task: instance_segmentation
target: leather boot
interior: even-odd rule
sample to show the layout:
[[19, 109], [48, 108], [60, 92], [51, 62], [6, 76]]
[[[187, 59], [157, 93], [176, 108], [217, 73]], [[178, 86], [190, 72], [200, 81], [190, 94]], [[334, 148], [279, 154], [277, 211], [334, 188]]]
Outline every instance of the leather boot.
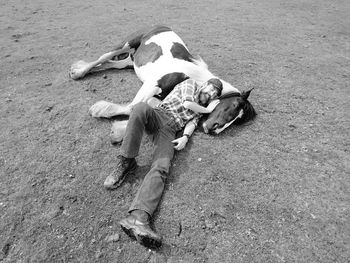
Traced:
[[116, 171], [111, 174], [106, 178], [104, 183], [104, 187], [109, 190], [118, 188], [123, 182], [127, 175], [131, 174], [132, 173], [136, 170], [137, 166], [137, 164], [135, 158], [127, 158], [123, 156], [119, 155], [121, 156], [118, 156], [119, 159]]
[[149, 215], [145, 212], [141, 210], [133, 210], [129, 216], [121, 220], [120, 224], [125, 233], [132, 238], [137, 240], [141, 244], [147, 247], [154, 248], [159, 248], [162, 244], [162, 238], [156, 232], [151, 229], [149, 222]]

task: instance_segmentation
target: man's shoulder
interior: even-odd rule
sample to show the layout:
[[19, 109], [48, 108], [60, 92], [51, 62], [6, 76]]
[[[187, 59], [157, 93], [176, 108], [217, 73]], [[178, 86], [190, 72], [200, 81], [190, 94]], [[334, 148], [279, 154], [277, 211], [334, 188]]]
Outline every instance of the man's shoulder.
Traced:
[[185, 80], [182, 82], [178, 84], [183, 87], [185, 86], [187, 87], [189, 86], [193, 87], [197, 87], [198, 83], [197, 85], [197, 82], [193, 79], [190, 78]]

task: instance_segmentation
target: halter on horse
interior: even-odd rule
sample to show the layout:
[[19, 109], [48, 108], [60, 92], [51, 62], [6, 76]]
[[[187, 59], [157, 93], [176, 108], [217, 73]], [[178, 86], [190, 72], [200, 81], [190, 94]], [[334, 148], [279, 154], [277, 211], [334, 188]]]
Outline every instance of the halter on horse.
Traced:
[[[104, 117], [109, 118], [118, 115], [128, 115], [134, 105], [141, 101], [151, 103], [153, 96], [162, 99], [179, 83], [188, 78], [193, 78], [197, 83], [201, 84], [212, 78], [218, 78], [209, 71], [207, 65], [200, 57], [196, 57], [191, 54], [184, 43], [179, 36], [168, 27], [164, 26], [156, 26], [151, 28], [140, 30], [130, 35], [113, 50], [103, 55], [97, 60], [93, 62], [78, 61], [71, 66], [70, 75], [75, 80], [83, 77], [89, 73], [114, 68], [121, 69], [133, 67], [137, 76], [143, 83], [133, 100], [130, 104], [126, 105], [116, 104], [104, 101], [99, 101], [90, 108], [90, 114], [94, 117]], [[241, 123], [254, 118], [255, 112], [253, 108], [247, 99], [251, 91], [241, 93], [229, 83], [220, 79], [223, 83], [222, 100], [216, 108], [209, 116], [203, 125], [205, 132], [218, 134], [234, 122]], [[234, 96], [225, 96], [225, 94], [237, 94]], [[126, 127], [125, 122], [118, 127]]]
[[207, 119], [203, 124], [203, 128], [206, 133], [210, 133], [219, 134], [233, 123], [237, 124], [241, 124], [248, 121], [252, 119], [257, 115], [253, 107], [248, 100], [247, 100], [249, 96], [252, 89], [251, 90], [240, 93], [235, 92], [226, 94], [220, 97], [220, 103], [213, 112], [209, 115]]

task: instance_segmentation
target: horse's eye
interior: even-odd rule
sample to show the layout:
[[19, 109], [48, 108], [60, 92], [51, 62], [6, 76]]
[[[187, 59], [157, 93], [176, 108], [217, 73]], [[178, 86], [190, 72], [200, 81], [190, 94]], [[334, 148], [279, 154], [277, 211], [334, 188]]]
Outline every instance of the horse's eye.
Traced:
[[235, 110], [230, 111], [232, 112], [228, 112], [230, 113], [226, 115], [226, 122], [229, 122], [233, 120], [237, 116], [239, 111]]

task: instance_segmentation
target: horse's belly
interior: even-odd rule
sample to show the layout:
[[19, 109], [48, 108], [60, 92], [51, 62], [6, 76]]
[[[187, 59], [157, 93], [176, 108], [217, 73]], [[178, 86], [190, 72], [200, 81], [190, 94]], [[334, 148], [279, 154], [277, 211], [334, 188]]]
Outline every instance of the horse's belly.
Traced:
[[143, 67], [137, 67], [134, 63], [134, 70], [138, 78], [143, 82], [145, 82], [146, 78], [146, 75]]
[[[153, 61], [141, 66], [137, 66], [134, 62], [134, 69], [136, 74], [141, 81], [144, 82], [148, 80], [156, 80], [158, 79], [165, 74], [173, 72], [173, 70], [171, 66], [170, 66], [173, 61], [174, 60], [168, 60], [163, 57], [161, 57], [154, 61]], [[165, 61], [169, 61], [171, 63], [165, 63]]]
[[163, 55], [163, 52], [161, 47], [155, 43], [152, 42], [147, 45], [143, 44], [141, 44], [139, 48], [137, 50], [134, 55], [134, 65], [139, 68], [149, 63], [153, 63]]

